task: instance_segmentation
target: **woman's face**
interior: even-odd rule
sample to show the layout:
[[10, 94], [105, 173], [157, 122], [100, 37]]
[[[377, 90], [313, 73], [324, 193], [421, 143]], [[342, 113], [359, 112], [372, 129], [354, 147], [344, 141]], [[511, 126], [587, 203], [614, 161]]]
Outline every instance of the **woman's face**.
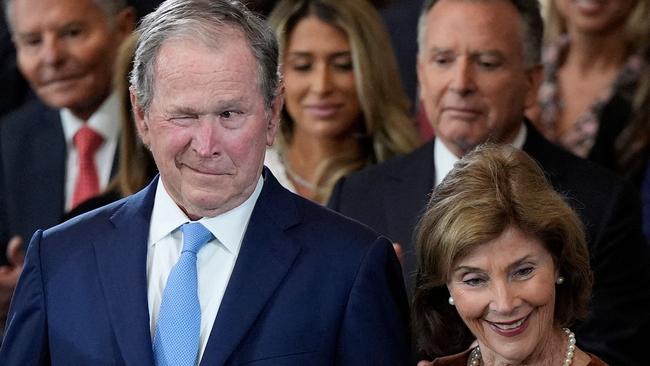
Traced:
[[361, 111], [356, 89], [351, 50], [346, 34], [340, 29], [322, 21], [313, 15], [299, 21], [287, 39], [287, 48], [285, 53], [283, 66], [285, 86], [286, 108], [295, 125], [295, 132], [305, 133], [321, 137], [337, 137], [348, 134], [353, 130], [359, 118]]
[[479, 342], [484, 359], [503, 359], [516, 363], [531, 359], [551, 343], [554, 331], [555, 282], [558, 274], [552, 257], [540, 240], [525, 235], [517, 228], [509, 227], [497, 238], [487, 243], [480, 245], [452, 266], [447, 286], [455, 302], [455, 306], [460, 316]]
[[638, 0], [554, 0], [558, 11], [566, 23], [569, 32], [576, 32], [604, 34], [620, 29], [625, 23], [627, 17]]

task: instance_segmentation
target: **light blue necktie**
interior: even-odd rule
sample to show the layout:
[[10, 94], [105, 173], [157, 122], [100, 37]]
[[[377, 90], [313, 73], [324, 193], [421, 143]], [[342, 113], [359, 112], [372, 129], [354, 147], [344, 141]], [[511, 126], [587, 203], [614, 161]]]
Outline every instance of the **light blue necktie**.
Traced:
[[170, 272], [163, 294], [157, 322], [157, 326], [154, 338], [153, 350], [157, 366], [192, 366], [196, 365], [199, 347], [201, 312], [197, 290], [198, 286], [197, 275], [197, 252], [208, 242], [215, 237], [199, 222], [190, 222], [182, 225], [180, 229], [183, 233], [183, 248], [179, 259]]

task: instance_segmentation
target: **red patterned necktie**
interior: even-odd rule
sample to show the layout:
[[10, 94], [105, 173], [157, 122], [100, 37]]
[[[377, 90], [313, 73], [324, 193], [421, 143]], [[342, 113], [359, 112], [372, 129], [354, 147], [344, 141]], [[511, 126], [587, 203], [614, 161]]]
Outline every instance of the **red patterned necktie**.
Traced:
[[102, 136], [84, 124], [74, 135], [73, 141], [78, 153], [78, 173], [72, 201], [72, 208], [92, 197], [96, 196], [99, 192], [99, 181], [97, 169], [95, 162], [95, 153], [103, 142]]

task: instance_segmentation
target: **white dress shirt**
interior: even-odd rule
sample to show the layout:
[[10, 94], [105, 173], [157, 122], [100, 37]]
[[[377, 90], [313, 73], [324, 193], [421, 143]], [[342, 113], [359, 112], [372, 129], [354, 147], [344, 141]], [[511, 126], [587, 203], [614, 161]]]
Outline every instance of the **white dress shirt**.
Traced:
[[[436, 138], [434, 142], [435, 186], [441, 183], [448, 173], [453, 169], [454, 165], [460, 158], [456, 156], [444, 145], [440, 138]], [[519, 149], [523, 148], [526, 139], [527, 133], [526, 125], [522, 123], [518, 133], [510, 144], [512, 146]]]
[[75, 185], [78, 174], [78, 153], [73, 141], [74, 135], [85, 123], [103, 137], [104, 141], [95, 154], [95, 163], [97, 168], [99, 185], [100, 191], [106, 188], [110, 178], [119, 138], [122, 122], [121, 103], [118, 94], [114, 92], [102, 103], [100, 107], [86, 122], [78, 118], [68, 109], [61, 109], [60, 114], [66, 145], [67, 156], [65, 180], [65, 207], [66, 211], [71, 209]]
[[[198, 360], [200, 361], [206, 347], [210, 333], [235, 264], [250, 217], [263, 186], [263, 179], [261, 176], [254, 191], [248, 199], [238, 207], [213, 218], [203, 218], [199, 220], [216, 238], [207, 243], [197, 254], [198, 294], [201, 310], [200, 347]], [[153, 341], [163, 293], [169, 273], [180, 257], [182, 246], [182, 233], [179, 228], [183, 224], [191, 221], [168, 194], [161, 178], [157, 187], [150, 224], [147, 257], [147, 271], [148, 303], [150, 318], [150, 330]]]

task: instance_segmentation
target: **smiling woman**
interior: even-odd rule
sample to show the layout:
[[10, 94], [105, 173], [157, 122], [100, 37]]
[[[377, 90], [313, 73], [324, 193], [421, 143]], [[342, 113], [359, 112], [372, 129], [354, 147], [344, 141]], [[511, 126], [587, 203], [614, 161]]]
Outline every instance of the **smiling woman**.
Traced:
[[[457, 355], [440, 358], [433, 365], [499, 364], [520, 365], [603, 365], [600, 359], [575, 348], [575, 338], [570, 331], [564, 329], [585, 316], [592, 286], [592, 278], [582, 224], [578, 217], [549, 184], [537, 164], [522, 151], [509, 146], [486, 145], [465, 156], [434, 191], [417, 233], [418, 271], [413, 306], [413, 322], [419, 351], [423, 357], [430, 358], [463, 352]], [[475, 338], [478, 346], [467, 349]]]
[[278, 3], [269, 19], [279, 39], [281, 68], [284, 75], [286, 104], [282, 114], [281, 135], [273, 149], [269, 149], [265, 163], [285, 186], [306, 197], [321, 203], [326, 201], [335, 182], [343, 175], [399, 154], [407, 153], [418, 144], [414, 124], [409, 115], [407, 97], [401, 87], [396, 64], [387, 34], [377, 11], [366, 0], [283, 0]]

